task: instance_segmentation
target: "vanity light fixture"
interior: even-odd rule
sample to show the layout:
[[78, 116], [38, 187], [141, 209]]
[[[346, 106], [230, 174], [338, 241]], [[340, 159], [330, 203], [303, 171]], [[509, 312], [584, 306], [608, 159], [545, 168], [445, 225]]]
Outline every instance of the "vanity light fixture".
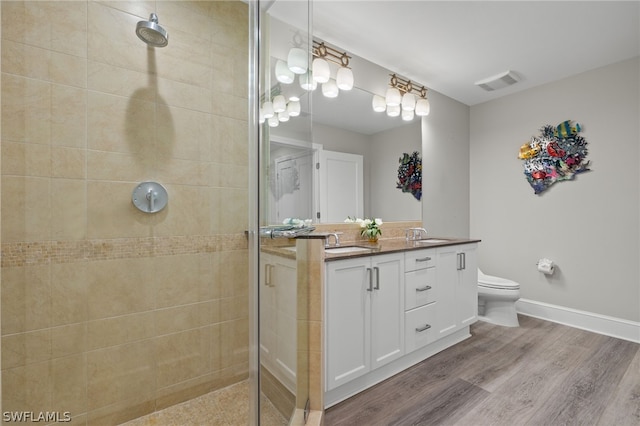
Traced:
[[420, 116], [425, 116], [429, 114], [430, 110], [430, 105], [427, 96], [427, 88], [424, 86], [417, 87], [409, 80], [399, 77], [395, 74], [391, 74], [390, 84], [385, 97], [378, 95], [374, 95], [372, 101], [372, 107], [374, 111], [379, 112], [387, 111], [387, 115], [391, 117], [402, 115], [403, 120], [409, 121], [413, 119], [415, 115]]
[[[346, 52], [342, 52], [317, 40], [313, 40], [313, 54], [314, 58], [312, 66], [312, 75], [315, 82], [330, 85], [327, 89], [323, 88], [323, 94], [328, 97], [337, 97], [339, 90], [351, 90], [354, 85], [354, 78], [352, 70], [349, 66], [349, 60], [352, 58]], [[339, 65], [336, 75], [335, 82], [331, 84], [331, 71], [329, 62]]]

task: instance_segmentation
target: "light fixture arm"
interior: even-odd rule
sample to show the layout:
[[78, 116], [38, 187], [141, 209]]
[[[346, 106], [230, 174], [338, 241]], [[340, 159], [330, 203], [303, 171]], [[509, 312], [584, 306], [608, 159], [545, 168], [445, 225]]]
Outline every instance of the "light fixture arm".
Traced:
[[323, 42], [313, 40], [313, 48], [312, 53], [314, 57], [321, 58], [334, 63], [342, 67], [349, 68], [349, 60], [352, 58], [346, 52], [342, 52], [332, 47], [328, 46]]
[[402, 94], [409, 93], [413, 93], [417, 95], [422, 98], [426, 98], [427, 94], [427, 88], [424, 86], [419, 87], [415, 87], [411, 81], [398, 76], [394, 73], [395, 74], [390, 74], [390, 86], [399, 90]]

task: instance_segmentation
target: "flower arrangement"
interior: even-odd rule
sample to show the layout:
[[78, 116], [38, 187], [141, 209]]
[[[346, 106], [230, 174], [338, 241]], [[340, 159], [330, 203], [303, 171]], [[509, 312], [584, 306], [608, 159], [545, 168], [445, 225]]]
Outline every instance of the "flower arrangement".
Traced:
[[347, 217], [345, 221], [347, 223], [358, 223], [362, 229], [361, 232], [361, 236], [367, 238], [371, 241], [377, 241], [378, 237], [382, 235], [381, 226], [384, 222], [379, 218], [372, 219], [368, 218], [364, 219]]

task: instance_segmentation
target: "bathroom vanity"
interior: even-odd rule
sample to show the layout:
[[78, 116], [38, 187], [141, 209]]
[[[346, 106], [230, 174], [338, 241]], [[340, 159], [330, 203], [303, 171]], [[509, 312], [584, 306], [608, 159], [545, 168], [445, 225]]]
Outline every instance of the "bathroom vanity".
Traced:
[[328, 407], [373, 385], [469, 337], [469, 325], [475, 322], [477, 313], [477, 269], [476, 252], [478, 240], [435, 240], [431, 243], [395, 240], [383, 240], [369, 250], [331, 253], [327, 249], [324, 260], [324, 406]]

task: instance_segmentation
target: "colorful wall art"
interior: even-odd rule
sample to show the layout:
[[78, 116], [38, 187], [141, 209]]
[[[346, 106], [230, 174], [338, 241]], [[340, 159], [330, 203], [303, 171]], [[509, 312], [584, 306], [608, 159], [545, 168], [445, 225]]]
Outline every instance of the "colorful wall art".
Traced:
[[518, 158], [524, 161], [524, 173], [535, 194], [539, 194], [558, 181], [571, 180], [579, 173], [589, 170], [590, 161], [586, 160], [587, 153], [586, 140], [580, 135], [581, 129], [580, 124], [567, 120], [556, 126], [546, 125], [540, 130], [540, 135], [531, 137], [531, 141], [521, 145]]
[[399, 158], [400, 165], [398, 169], [398, 177], [397, 188], [402, 190], [402, 192], [410, 192], [417, 200], [421, 200], [422, 188], [421, 176], [422, 178], [422, 165], [421, 158], [417, 150], [410, 155], [407, 153], [403, 153], [403, 156]]

